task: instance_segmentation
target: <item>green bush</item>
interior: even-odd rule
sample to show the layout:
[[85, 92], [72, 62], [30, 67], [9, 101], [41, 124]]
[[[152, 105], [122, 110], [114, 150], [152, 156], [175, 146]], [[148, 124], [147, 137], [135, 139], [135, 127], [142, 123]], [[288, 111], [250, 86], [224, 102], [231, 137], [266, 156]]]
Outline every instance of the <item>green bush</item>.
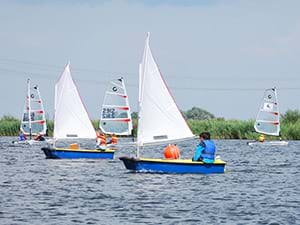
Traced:
[[283, 124], [290, 123], [295, 123], [299, 121], [300, 121], [300, 111], [298, 110], [287, 110], [285, 114], [281, 115], [281, 121]]
[[[220, 118], [214, 118], [216, 119], [198, 120], [186, 120], [193, 133], [197, 135], [204, 131], [209, 131], [214, 139], [257, 139], [259, 135], [253, 128], [254, 122], [253, 120], [248, 120], [244, 121], [238, 120], [227, 120]], [[295, 116], [291, 116], [290, 112], [287, 111], [286, 116], [282, 121], [281, 126], [281, 136], [283, 139], [294, 140], [300, 140], [300, 120], [295, 118], [297, 118], [297, 113], [292, 113]], [[20, 126], [20, 120], [10, 116], [3, 116], [0, 120], [0, 136], [17, 136], [19, 132]], [[53, 131], [54, 125], [53, 121], [47, 120], [48, 136], [53, 136]], [[136, 117], [133, 121], [133, 133], [136, 137], [137, 131], [137, 121]], [[95, 129], [98, 129], [99, 125], [99, 120], [92, 120], [92, 123]], [[276, 139], [277, 137], [266, 136], [267, 139]]]
[[196, 135], [204, 131], [206, 131], [210, 132], [213, 138], [222, 139], [251, 139], [255, 136], [255, 132], [253, 127], [254, 121], [250, 120], [248, 121], [228, 120], [228, 121], [221, 119], [211, 119], [207, 120], [188, 120], [188, 123], [193, 133]]
[[0, 136], [14, 136], [18, 135], [20, 128], [20, 120], [17, 119], [13, 117], [9, 116], [3, 116], [0, 120]]

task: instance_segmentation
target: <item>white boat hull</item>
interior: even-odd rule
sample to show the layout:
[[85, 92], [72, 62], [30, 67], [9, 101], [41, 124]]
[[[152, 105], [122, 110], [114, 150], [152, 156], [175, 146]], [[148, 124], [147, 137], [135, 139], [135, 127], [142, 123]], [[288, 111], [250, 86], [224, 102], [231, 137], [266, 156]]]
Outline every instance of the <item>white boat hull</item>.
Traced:
[[52, 141], [52, 139], [47, 139], [44, 141], [29, 140], [21, 141], [12, 141], [12, 144], [19, 145], [41, 145], [49, 143], [53, 142]]
[[266, 141], [262, 142], [256, 141], [252, 141], [254, 142], [248, 142], [247, 144], [250, 146], [257, 146], [255, 145], [262, 146], [287, 146], [288, 144], [288, 142], [286, 141]]

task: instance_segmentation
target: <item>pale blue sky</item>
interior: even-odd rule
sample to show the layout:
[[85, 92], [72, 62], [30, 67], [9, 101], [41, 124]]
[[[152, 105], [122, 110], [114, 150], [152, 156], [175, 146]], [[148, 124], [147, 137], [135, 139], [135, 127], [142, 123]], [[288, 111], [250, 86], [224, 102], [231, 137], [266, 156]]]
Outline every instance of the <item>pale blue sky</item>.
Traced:
[[282, 113], [289, 109], [300, 109], [300, 79], [300, 1], [259, 0], [239, 1], [235, 0], [173, 1], [147, 1], [129, 0], [125, 1], [67, 0], [42, 1], [36, 0], [0, 0], [0, 89], [1, 100], [0, 117], [6, 113], [20, 118], [25, 98], [26, 80], [29, 76], [33, 83], [39, 84], [46, 110], [51, 118], [53, 117], [54, 85], [63, 70], [64, 65], [70, 60], [73, 75], [91, 118], [98, 118], [103, 97], [108, 81], [121, 75], [125, 78], [132, 108], [136, 111], [138, 87], [138, 65], [141, 61], [146, 32], [151, 32], [150, 44], [155, 58], [180, 108], [186, 110], [196, 106], [207, 110], [220, 117], [242, 119], [255, 118], [264, 89], [276, 86], [278, 90], [280, 109]]

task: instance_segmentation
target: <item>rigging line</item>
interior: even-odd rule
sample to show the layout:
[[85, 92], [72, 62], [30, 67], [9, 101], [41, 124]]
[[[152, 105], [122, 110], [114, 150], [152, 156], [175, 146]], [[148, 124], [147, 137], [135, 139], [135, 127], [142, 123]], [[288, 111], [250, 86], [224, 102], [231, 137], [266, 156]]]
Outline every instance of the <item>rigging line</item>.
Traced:
[[[57, 71], [61, 71], [62, 66], [47, 64], [38, 63], [29, 61], [21, 60], [14, 59], [0, 58], [0, 61], [11, 62], [34, 66], [45, 67], [49, 68], [54, 69]], [[78, 72], [82, 71], [83, 72], [96, 73], [117, 74], [124, 74], [132, 76], [138, 76], [138, 74], [133, 72], [129, 72], [113, 71], [97, 69], [80, 68], [72, 67], [72, 71], [74, 72]], [[235, 77], [232, 75], [229, 76], [215, 77], [206, 78], [205, 80], [217, 80], [215, 79], [222, 80], [226, 80], [230, 79], [235, 80], [254, 80], [258, 79], [258, 77], [254, 77], [248, 76], [244, 77], [239, 75], [240, 76]], [[190, 76], [186, 74], [177, 75], [171, 74], [164, 76], [167, 78], [183, 78], [193, 80], [203, 80], [203, 78], [198, 76]], [[260, 76], [259, 79], [262, 80], [267, 80], [271, 78], [274, 79], [274, 76], [264, 77]], [[295, 75], [296, 76], [291, 76], [287, 78], [293, 80], [295, 79], [299, 79], [299, 77]], [[280, 77], [275, 79], [287, 80], [287, 79], [286, 75], [285, 77]]]
[[[0, 58], [0, 62], [1, 61], [13, 62], [22, 64], [35, 66], [53, 68], [51, 69], [60, 70], [64, 67], [62, 66], [54, 65], [38, 63], [27, 61], [20, 60], [8, 59]], [[124, 74], [137, 75], [137, 73], [128, 72], [112, 71], [95, 69], [81, 68], [72, 67], [72, 71], [81, 71], [93, 73], [101, 73], [118, 74]]]
[[59, 69], [63, 68], [61, 66], [46, 64], [44, 64], [32, 62], [20, 60], [8, 59], [0, 58], [0, 61], [4, 61], [9, 63], [10, 62], [23, 64], [28, 65], [43, 67], [46, 67], [54, 69]]
[[[170, 86], [169, 85], [170, 89], [183, 90], [188, 90], [195, 91], [193, 90], [202, 91], [261, 91], [266, 89], [264, 88], [211, 88], [203, 87], [205, 88], [199, 87], [178, 87]], [[277, 88], [277, 90], [300, 90], [300, 87], [286, 87], [284, 88]]]
[[[25, 76], [27, 77], [28, 75], [33, 76], [38, 76], [38, 77], [43, 79], [47, 79], [51, 78], [51, 80], [56, 81], [57, 77], [56, 78], [57, 74], [53, 75], [50, 75], [50, 73], [40, 72], [42, 73], [32, 72], [28, 72], [16, 70], [1, 68], [0, 67], [0, 71], [16, 73], [19, 76]], [[104, 84], [106, 85], [108, 81], [91, 80], [76, 78], [73, 80], [84, 82], [91, 83]], [[6, 76], [8, 75], [2, 74], [0, 72], [0, 76]], [[53, 74], [52, 72], [51, 74]], [[76, 75], [76, 72], [75, 73]], [[48, 75], [45, 75], [46, 74]]]
[[[38, 72], [30, 72], [23, 70], [19, 70], [11, 69], [0, 67], [0, 71], [7, 72], [25, 74], [29, 74], [33, 76], [37, 76], [47, 78], [45, 77], [49, 77], [53, 78], [52, 74], [54, 74], [54, 72], [52, 71], [45, 71], [45, 69], [42, 70], [44, 71]], [[222, 80], [227, 80], [225, 81], [232, 80], [237, 80], [237, 79], [241, 80], [245, 80], [247, 79], [239, 78], [230, 78], [226, 77], [220, 78], [203, 78], [199, 77], [199, 80], [210, 81], [217, 80], [215, 79]], [[82, 71], [86, 73], [90, 73], [89, 72], [93, 73], [96, 71], [80, 70], [72, 69], [73, 74], [83, 74], [79, 71]], [[285, 76], [284, 81], [288, 81], [291, 80], [295, 81], [295, 79], [293, 78], [287, 79]], [[251, 80], [256, 81], [258, 82], [256, 78], [249, 78], [246, 80]], [[56, 74], [60, 73], [61, 69], [58, 69], [56, 73], [55, 71], [55, 77], [56, 75]], [[166, 76], [167, 80], [168, 79], [172, 78], [172, 76]], [[185, 87], [187, 88], [180, 88], [183, 89], [192, 89], [189, 87]], [[99, 81], [93, 80], [89, 80], [92, 82], [97, 82]], [[0, 76], [5, 76], [5, 74], [1, 74], [0, 72]], [[198, 80], [193, 78], [191, 80], [192, 81]], [[183, 77], [186, 79], [184, 80], [190, 79], [187, 77]], [[263, 80], [268, 80], [268, 78], [264, 78]], [[82, 79], [81, 79], [81, 81], [87, 81]], [[125, 73], [121, 73], [124, 74], [127, 76], [127, 74]], [[48, 75], [43, 75], [43, 74], [47, 74]], [[128, 80], [132, 78], [127, 79]]]
[[[266, 89], [264, 88], [219, 88], [199, 87], [181, 87], [169, 85], [170, 89], [178, 90], [199, 91], [216, 91], [220, 92], [225, 91], [261, 91]], [[48, 73], [45, 74], [49, 74], [47, 75], [43, 74], [43, 72], [41, 73], [31, 72], [27, 72], [15, 70], [7, 69], [0, 68], [0, 71], [11, 72], [16, 73], [19, 75], [24, 76], [28, 74], [32, 76], [38, 76], [39, 78], [46, 79], [50, 79], [51, 77], [51, 80], [56, 81], [57, 76], [56, 75], [51, 75]], [[106, 85], [109, 81], [104, 80], [102, 81], [92, 79], [88, 79], [74, 78], [75, 81], [79, 82], [83, 82], [92, 84], [97, 85], [97, 84]], [[291, 91], [295, 91], [300, 90], [300, 87], [285, 87], [283, 88], [277, 88], [278, 90]], [[127, 83], [126, 86], [131, 87], [138, 87], [138, 85], [136, 84], [131, 83]], [[7, 76], [5, 75], [4, 75], [0, 73], [0, 76]]]
[[[21, 71], [10, 69], [0, 68], [0, 71], [12, 73], [16, 73], [19, 76], [28, 76], [27, 74], [34, 76], [39, 76], [41, 78], [51, 78], [49, 77], [54, 78], [51, 76], [41, 75], [45, 72], [39, 73], [33, 72], [29, 72]], [[1, 73], [0, 72], [0, 76], [8, 76], [8, 75]]]
[[[229, 76], [215, 77], [211, 77], [203, 79], [204, 78], [200, 76], [194, 77], [196, 76], [182, 75], [174, 75], [170, 74], [165, 76], [167, 78], [165, 79], [172, 78], [180, 78], [184, 77], [185, 79], [194, 80], [204, 80], [208, 81], [221, 80], [255, 80], [259, 79], [256, 77], [246, 76], [248, 77], [241, 76], [235, 77], [231, 75]], [[137, 77], [137, 73], [129, 72], [112, 71], [82, 68], [77, 68], [72, 67], [72, 71], [75, 73], [80, 72], [95, 73], [100, 74], [98, 73], [111, 74], [126, 74], [126, 76], [133, 76]], [[37, 63], [21, 60], [10, 59], [0, 58], [0, 60], [10, 62], [20, 63], [22, 64], [35, 66], [44, 67], [51, 68], [51, 72], [53, 70], [57, 71], [61, 71], [62, 66], [58, 66], [54, 65]], [[276, 78], [276, 80], [283, 80], [283, 81], [299, 79], [299, 77], [292, 76], [286, 77], [287, 76], [283, 77]], [[260, 76], [259, 80], [269, 80], [271, 77], [262, 77]], [[274, 77], [272, 76], [273, 81]]]

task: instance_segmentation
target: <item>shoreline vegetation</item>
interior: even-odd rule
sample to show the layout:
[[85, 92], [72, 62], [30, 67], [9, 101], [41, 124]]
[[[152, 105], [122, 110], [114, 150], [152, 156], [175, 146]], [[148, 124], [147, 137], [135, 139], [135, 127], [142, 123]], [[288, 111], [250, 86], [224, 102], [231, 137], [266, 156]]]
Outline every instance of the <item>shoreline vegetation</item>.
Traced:
[[[202, 120], [199, 116], [198, 118], [194, 116], [193, 118], [189, 117], [188, 113], [184, 113], [188, 124], [194, 134], [197, 135], [203, 131], [207, 131], [211, 133], [213, 139], [238, 139], [257, 140], [259, 135], [259, 134], [255, 132], [253, 125], [254, 125], [254, 120], [226, 120], [222, 118], [215, 118], [211, 113], [209, 117], [205, 116]], [[288, 110], [285, 114], [281, 115], [281, 138], [284, 140], [300, 140], [300, 110]], [[0, 120], [0, 136], [18, 136], [20, 127], [20, 120], [11, 116], [3, 116]], [[53, 121], [47, 119], [48, 136], [52, 136], [53, 132]], [[137, 120], [136, 113], [133, 113], [133, 126], [134, 128], [133, 133], [136, 137]], [[93, 126], [98, 129], [99, 120], [92, 120]], [[265, 136], [267, 140], [273, 140], [278, 139], [278, 137]]]

